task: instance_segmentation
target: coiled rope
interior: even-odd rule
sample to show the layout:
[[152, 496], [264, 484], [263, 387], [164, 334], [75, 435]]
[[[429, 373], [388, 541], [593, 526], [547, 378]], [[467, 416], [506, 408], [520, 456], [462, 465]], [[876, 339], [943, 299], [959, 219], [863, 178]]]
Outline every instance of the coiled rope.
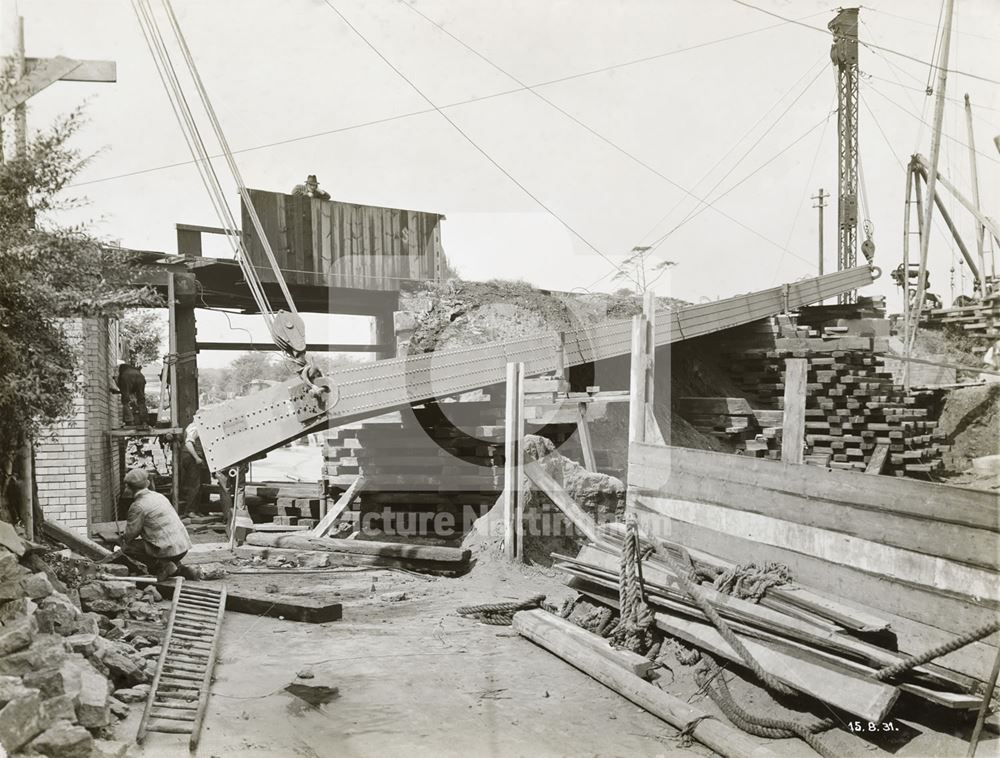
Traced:
[[643, 597], [643, 581], [640, 561], [653, 550], [649, 547], [643, 548], [640, 543], [636, 519], [632, 518], [627, 521], [621, 553], [619, 580], [619, 620], [608, 636], [613, 645], [641, 654], [646, 654], [655, 644], [654, 634], [655, 620], [652, 612]]
[[511, 625], [513, 621], [513, 616], [517, 611], [535, 609], [541, 607], [546, 595], [537, 595], [523, 601], [519, 601], [463, 606], [456, 609], [457, 613], [462, 616], [475, 618], [484, 623], [492, 625]]

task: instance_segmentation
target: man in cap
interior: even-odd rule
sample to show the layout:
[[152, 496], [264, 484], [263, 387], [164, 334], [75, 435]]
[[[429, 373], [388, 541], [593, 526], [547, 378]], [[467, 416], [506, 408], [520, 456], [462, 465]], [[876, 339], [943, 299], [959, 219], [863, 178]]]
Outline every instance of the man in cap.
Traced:
[[126, 554], [145, 564], [161, 581], [176, 574], [183, 575], [187, 573], [180, 563], [192, 546], [187, 531], [169, 500], [165, 496], [149, 489], [149, 478], [145, 469], [135, 468], [126, 473], [124, 483], [133, 496], [127, 519], [123, 549]]

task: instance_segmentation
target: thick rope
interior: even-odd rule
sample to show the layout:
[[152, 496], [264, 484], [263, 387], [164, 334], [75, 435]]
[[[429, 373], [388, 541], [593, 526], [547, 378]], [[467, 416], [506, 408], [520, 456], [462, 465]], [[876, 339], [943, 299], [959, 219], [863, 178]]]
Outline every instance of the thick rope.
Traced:
[[700, 610], [705, 614], [722, 637], [739, 656], [746, 666], [769, 688], [781, 694], [790, 695], [794, 692], [782, 682], [764, 670], [746, 648], [740, 640], [692, 582], [688, 579], [686, 570], [676, 562], [665, 549], [657, 547], [656, 554], [665, 561], [674, 573], [678, 581]]
[[1000, 629], [1000, 621], [994, 621], [977, 628], [946, 643], [933, 647], [922, 653], [908, 657], [897, 663], [881, 669], [874, 674], [874, 678], [880, 681], [886, 681], [910, 670], [986, 637]]
[[537, 595], [523, 601], [519, 601], [476, 605], [472, 606], [463, 606], [456, 609], [457, 613], [462, 616], [475, 618], [484, 623], [494, 625], [511, 625], [513, 621], [513, 615], [519, 611], [539, 608], [545, 599], [546, 595]]
[[655, 620], [651, 610], [644, 600], [641, 566], [644, 551], [640, 544], [636, 519], [630, 519], [626, 524], [626, 530], [621, 553], [619, 580], [619, 622], [609, 636], [614, 645], [641, 654], [647, 653], [654, 645], [653, 630], [655, 626]]
[[715, 662], [705, 657], [705, 667], [696, 672], [696, 680], [709, 696], [732, 723], [742, 730], [755, 736], [777, 739], [798, 737], [808, 744], [812, 749], [825, 758], [839, 758], [837, 754], [828, 749], [815, 733], [831, 728], [834, 723], [830, 720], [821, 720], [808, 725], [804, 725], [790, 720], [775, 719], [753, 715], [743, 709], [737, 704], [719, 667]]
[[755, 603], [759, 602], [770, 588], [783, 585], [792, 581], [791, 575], [787, 567], [782, 564], [774, 562], [769, 562], [762, 567], [755, 564], [743, 564], [735, 566], [723, 571], [711, 580], [715, 589], [726, 594], [742, 599], [749, 600]]

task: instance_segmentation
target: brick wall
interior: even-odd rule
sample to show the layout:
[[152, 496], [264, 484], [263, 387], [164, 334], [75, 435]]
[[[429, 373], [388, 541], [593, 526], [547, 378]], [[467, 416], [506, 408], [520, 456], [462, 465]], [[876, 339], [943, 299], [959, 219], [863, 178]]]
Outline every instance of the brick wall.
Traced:
[[110, 443], [107, 432], [120, 425], [120, 403], [117, 396], [110, 393], [112, 373], [117, 369], [117, 325], [100, 318], [68, 319], [63, 326], [67, 334], [80, 348], [81, 362], [80, 367], [81, 391], [74, 400], [72, 413], [65, 419], [51, 426], [36, 445], [36, 476], [40, 504], [47, 518], [86, 536], [89, 522], [111, 520], [120, 485], [117, 446]]

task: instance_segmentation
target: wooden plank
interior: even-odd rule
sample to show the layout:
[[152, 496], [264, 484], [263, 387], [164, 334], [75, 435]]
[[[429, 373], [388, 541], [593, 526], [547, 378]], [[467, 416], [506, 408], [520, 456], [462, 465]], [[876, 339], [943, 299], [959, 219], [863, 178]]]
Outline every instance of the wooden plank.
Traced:
[[785, 361], [786, 366], [783, 409], [784, 413], [782, 439], [782, 462], [788, 464], [801, 464], [803, 460], [805, 421], [806, 391], [808, 360], [803, 358], [790, 358]]
[[[117, 81], [117, 69], [115, 61], [97, 60], [73, 60], [77, 65], [61, 77], [61, 81], [112, 83]], [[45, 63], [48, 59], [43, 58], [27, 57], [25, 61], [26, 71], [30, 74], [33, 69]]]
[[[777, 561], [788, 567], [797, 581], [815, 592], [830, 592], [843, 604], [877, 615], [889, 622], [899, 641], [900, 651], [913, 654], [940, 644], [997, 618], [994, 610], [983, 607], [973, 599], [943, 594], [902, 581], [793, 551], [760, 543], [751, 539], [679, 521], [672, 521], [668, 538], [693, 550], [700, 550], [739, 563]], [[996, 648], [988, 644], [974, 643], [935, 661], [944, 667], [980, 679], [989, 666]], [[879, 608], [866, 607], [863, 601], [877, 604]], [[636, 512], [641, 524], [643, 514]]]
[[875, 447], [865, 471], [866, 474], [880, 475], [884, 472], [889, 456], [889, 445], [885, 444], [880, 444]]
[[644, 483], [649, 480], [648, 470], [641, 466], [630, 468], [630, 491], [635, 498], [662, 498], [707, 503], [739, 511], [750, 512], [911, 551], [935, 558], [947, 559], [995, 571], [998, 562], [996, 535], [990, 532], [947, 523], [937, 523], [853, 506], [849, 504], [821, 502], [805, 496], [720, 480], [706, 481], [704, 476], [680, 469], [671, 471], [667, 484], [660, 488], [647, 487]]
[[508, 363], [506, 369], [504, 461], [504, 487], [502, 499], [504, 553], [507, 561], [513, 561], [521, 552], [520, 538], [523, 525], [517, 522], [523, 511], [523, 473], [524, 401], [524, 363]]
[[707, 415], [752, 415], [756, 412], [751, 409], [750, 403], [747, 399], [739, 397], [681, 397], [676, 399], [682, 414]]
[[630, 386], [630, 396], [628, 438], [630, 446], [633, 442], [646, 442], [645, 358], [645, 335], [646, 327], [644, 319], [641, 315], [632, 316], [631, 341]]
[[[899, 696], [899, 689], [832, 665], [825, 665], [815, 658], [805, 654], [795, 654], [790, 650], [781, 650], [746, 635], [737, 634], [740, 640], [762, 668], [790, 687], [869, 721], [882, 722]], [[656, 624], [661, 630], [736, 663], [744, 663], [739, 655], [710, 624], [661, 613], [655, 613]]]
[[[729, 508], [709, 503], [666, 498], [644, 497], [636, 500], [636, 508], [644, 512], [654, 534], [662, 534], [664, 517], [747, 537], [761, 543], [809, 554], [830, 562], [839, 563], [937, 589], [977, 597], [994, 605], [1000, 602], [1000, 583], [995, 572], [853, 536], [744, 510]], [[754, 502], [755, 509], [762, 504]]]
[[577, 406], [577, 430], [582, 451], [585, 467], [590, 471], [595, 472], [598, 470], [588, 423], [586, 416], [586, 404], [580, 402]]
[[551, 477], [537, 461], [532, 461], [525, 464], [524, 469], [526, 475], [533, 484], [544, 492], [549, 498], [577, 528], [592, 542], [600, 542], [600, 536], [597, 531], [595, 522], [565, 491], [560, 484]]
[[[669, 465], [671, 473], [681, 470], [697, 472], [707, 479], [758, 485], [766, 489], [797, 494], [807, 493], [810, 498], [938, 521], [958, 524], [1000, 533], [1000, 515], [996, 493], [895, 477], [890, 478], [860, 477], [851, 472], [831, 471], [811, 466], [787, 466], [777, 462], [727, 454], [676, 447], [670, 447], [669, 452], [653, 445], [639, 445], [637, 450], [630, 452], [629, 461], [647, 467], [652, 471], [661, 470], [664, 483], [667, 472], [662, 466]], [[646, 486], [660, 486], [647, 481]]]
[[83, 557], [98, 560], [108, 558], [114, 553], [102, 546], [58, 524], [45, 520], [39, 520], [40, 531], [42, 535], [69, 548]]
[[347, 490], [343, 493], [335, 504], [330, 508], [317, 525], [310, 535], [317, 538], [324, 537], [334, 523], [347, 508], [364, 487], [364, 478], [359, 475]]
[[775, 754], [766, 747], [755, 742], [745, 735], [713, 718], [708, 718], [707, 714], [623, 669], [566, 634], [564, 626], [570, 623], [551, 614], [539, 610], [520, 612], [514, 615], [513, 627], [518, 633], [561, 658], [632, 702], [675, 727], [689, 734], [725, 758], [775, 758]]

